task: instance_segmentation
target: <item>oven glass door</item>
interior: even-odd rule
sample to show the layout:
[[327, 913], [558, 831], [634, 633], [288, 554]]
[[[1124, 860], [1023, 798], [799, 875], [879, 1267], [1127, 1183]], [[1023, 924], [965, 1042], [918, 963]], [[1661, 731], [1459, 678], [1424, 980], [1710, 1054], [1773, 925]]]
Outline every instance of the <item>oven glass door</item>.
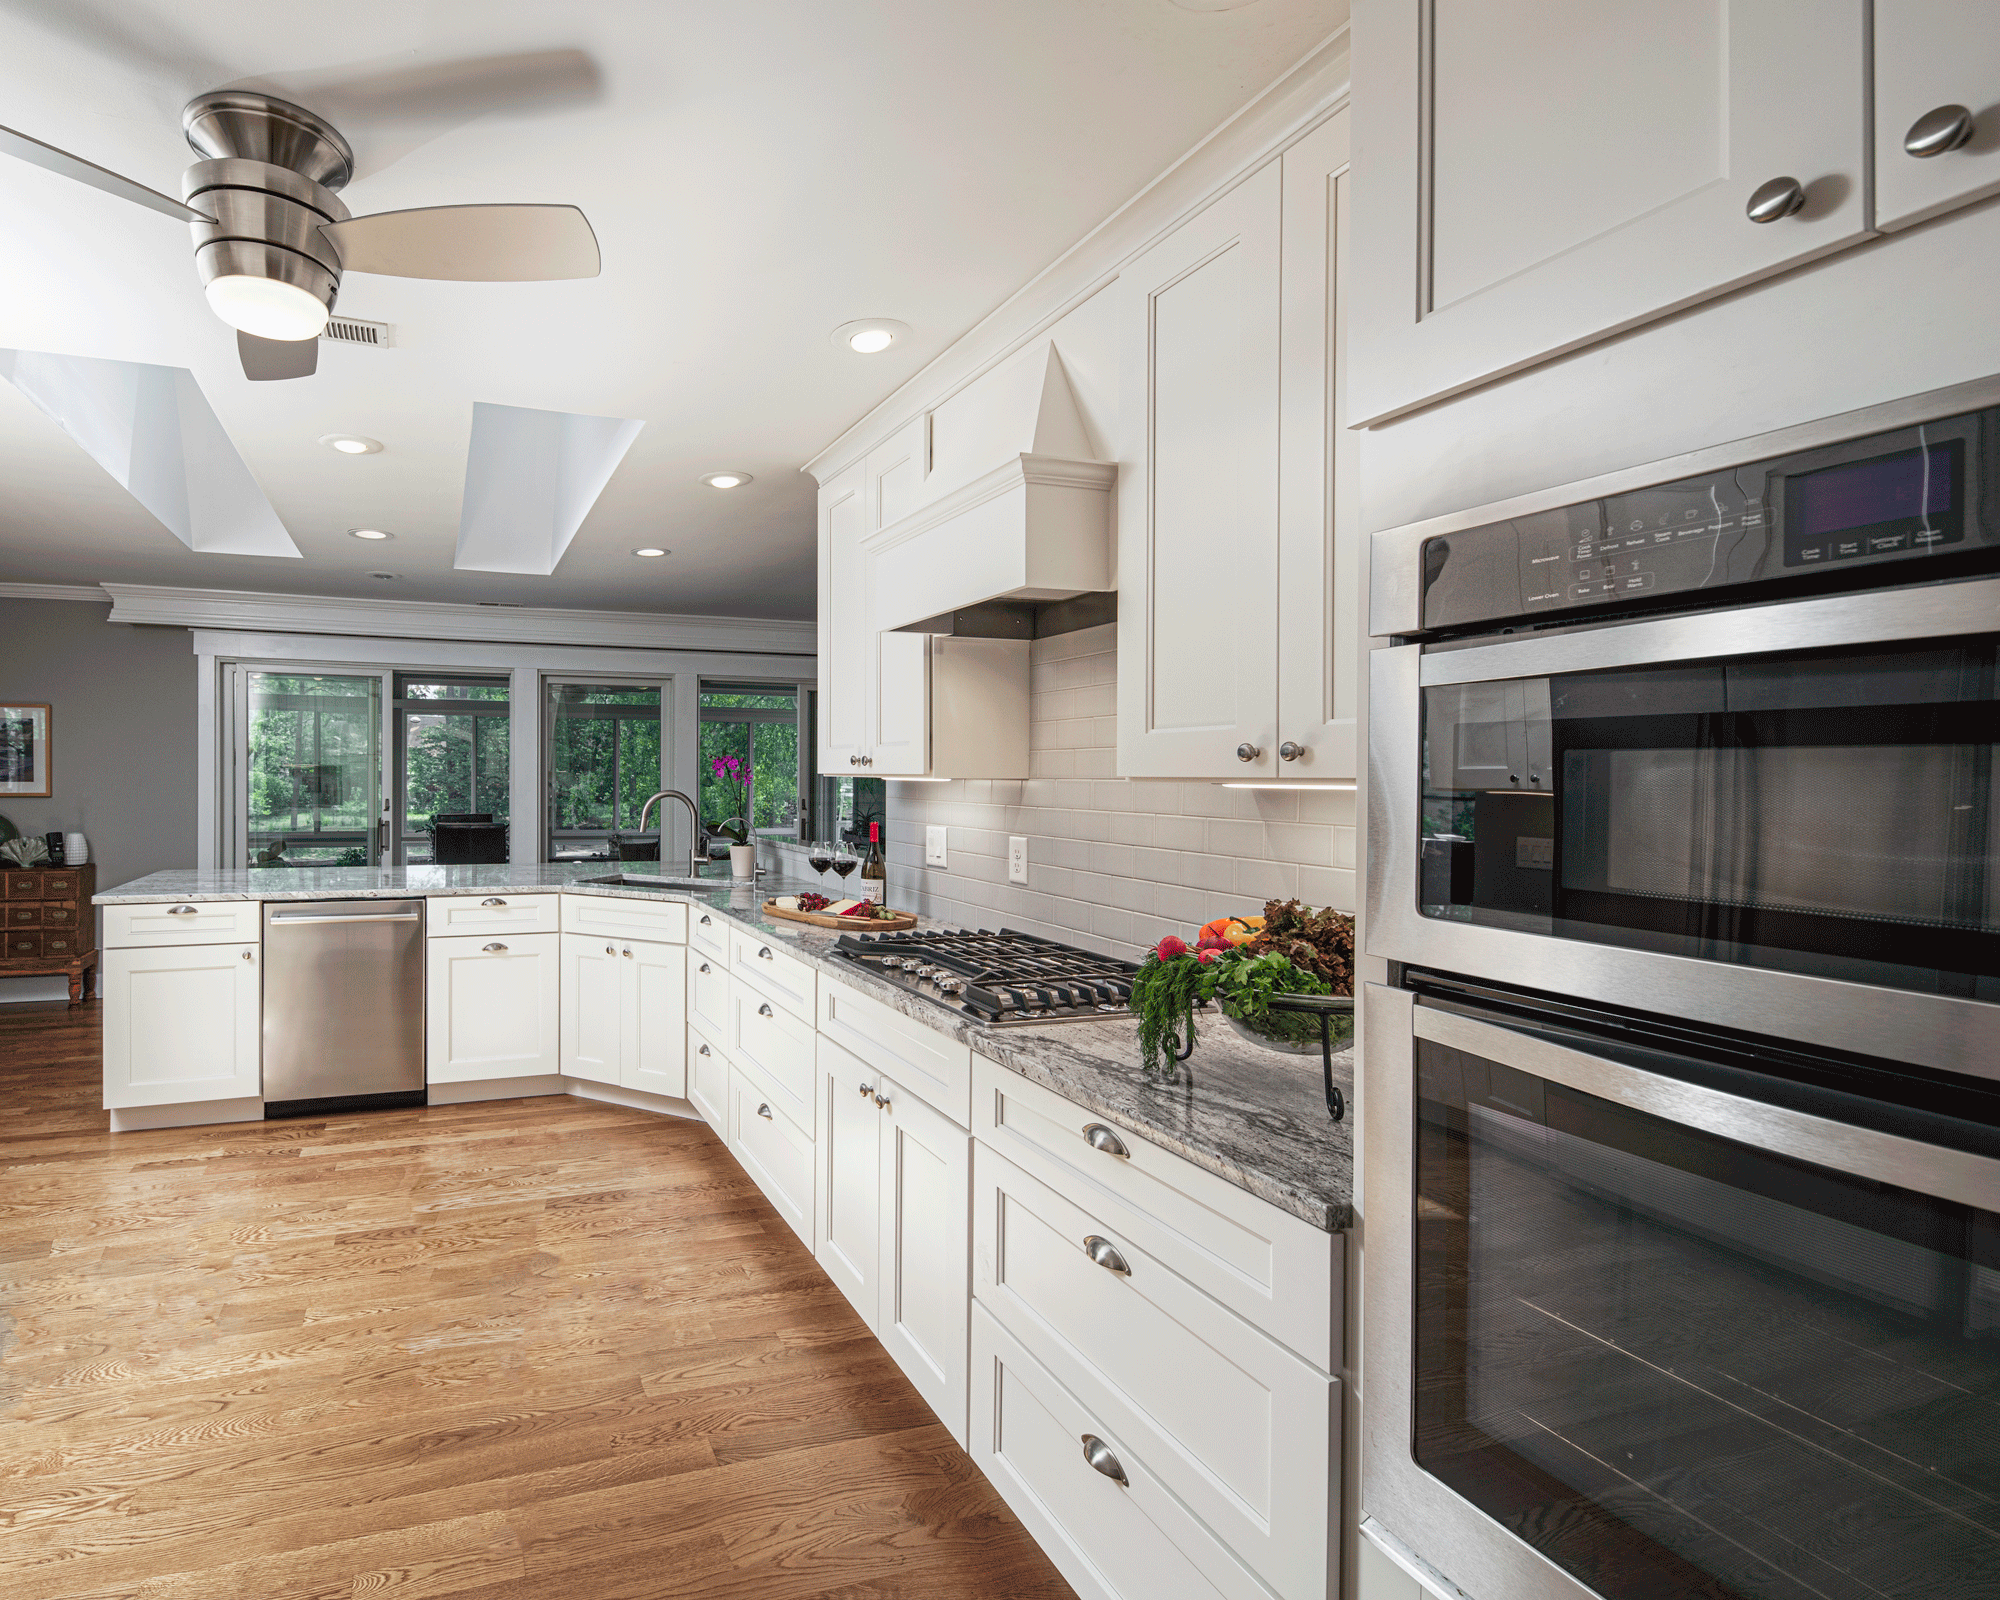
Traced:
[[1690, 662], [1424, 688], [1421, 912], [1425, 916], [1969, 999], [2000, 1000], [2000, 798], [1995, 795], [1995, 751], [2000, 742], [1995, 639], [1991, 637]]
[[[1417, 1038], [1413, 1335], [1414, 1453], [1417, 1464], [1607, 1600], [1959, 1600], [2000, 1595], [2000, 1216], [1925, 1192], [1930, 1171], [1912, 1171], [1908, 1188], [1784, 1153], [1784, 1140], [1734, 1137], [1646, 1112], [1464, 1048]], [[1730, 1132], [1755, 1129], [1756, 1106]]]

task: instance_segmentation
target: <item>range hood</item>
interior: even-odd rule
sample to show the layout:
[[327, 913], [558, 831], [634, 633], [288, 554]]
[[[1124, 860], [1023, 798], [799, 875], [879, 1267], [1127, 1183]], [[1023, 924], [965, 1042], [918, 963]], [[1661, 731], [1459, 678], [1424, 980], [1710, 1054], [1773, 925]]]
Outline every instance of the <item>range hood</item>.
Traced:
[[[1056, 347], [1050, 344], [1044, 364], [1025, 367], [1014, 383], [1022, 426], [1012, 429], [1015, 448], [988, 471], [861, 541], [876, 626], [882, 630], [1024, 638], [1058, 629], [1035, 624], [1050, 606], [1113, 591], [1114, 505], [1117, 464], [1092, 458], [1090, 439]], [[1101, 603], [1069, 608], [1094, 617]]]

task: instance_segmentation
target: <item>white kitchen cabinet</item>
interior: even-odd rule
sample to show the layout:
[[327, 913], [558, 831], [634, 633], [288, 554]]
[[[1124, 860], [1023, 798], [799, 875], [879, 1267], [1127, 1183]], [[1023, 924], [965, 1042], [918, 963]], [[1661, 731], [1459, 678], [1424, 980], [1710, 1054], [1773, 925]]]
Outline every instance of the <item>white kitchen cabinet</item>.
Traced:
[[817, 1156], [817, 1214], [814, 1248], [819, 1263], [873, 1331], [879, 1331], [880, 1285], [881, 1180], [883, 1117], [874, 1097], [880, 1090], [880, 1074], [856, 1056], [822, 1036], [817, 1045], [821, 1101]]
[[815, 1254], [822, 1265], [960, 1444], [966, 1442], [970, 1276], [970, 1138], [964, 1129], [871, 1063], [823, 1036], [818, 1041], [820, 1113], [817, 1161]]
[[[1425, 6], [1366, 0], [1354, 6], [1356, 234], [1348, 419], [1357, 425], [1385, 419], [1850, 245], [1868, 234], [1864, 0], [1656, 0], [1645, 6], [1604, 7], [1595, 0], [1440, 0]], [[1804, 194], [1800, 210], [1760, 224], [1745, 214], [1753, 193], [1772, 180], [1795, 179]]]
[[1144, 447], [1120, 497], [1119, 772], [1131, 777], [1353, 781], [1357, 771], [1360, 604], [1352, 442], [1341, 425], [1349, 117], [1339, 111], [1125, 271], [1126, 393], [1145, 396]]
[[722, 1132], [730, 1150], [767, 1199], [810, 1249], [814, 1241], [814, 1139], [810, 1129], [800, 1127], [783, 1109], [783, 1100], [755, 1070], [738, 1061], [732, 1063]]
[[822, 485], [819, 497], [818, 770], [829, 776], [1007, 778], [1028, 777], [1028, 645], [1024, 640], [959, 639], [876, 630], [870, 569], [862, 540], [913, 508], [927, 473], [928, 419], [923, 417]]
[[[2000, 18], [1990, 0], [1874, 0], [1875, 192], [1877, 227], [1894, 231], [2000, 191]], [[1970, 112], [1971, 136], [1955, 148], [1919, 157], [1905, 145], [1928, 115], [1955, 106]]]
[[565, 934], [561, 936], [560, 1057], [563, 1074], [679, 1098], [687, 1091], [687, 994], [686, 949], [681, 945], [629, 939], [613, 940], [586, 934]]
[[484, 937], [433, 937], [427, 941], [426, 999], [427, 1077], [431, 1083], [467, 1082], [553, 1075], [560, 1071], [559, 1029], [561, 934], [550, 932]]
[[[1119, 282], [1127, 340], [1123, 386], [1135, 455], [1124, 473], [1119, 495], [1118, 770], [1127, 777], [1270, 777], [1276, 770], [1278, 522], [1280, 427], [1280, 306], [1281, 164], [1273, 160], [1125, 268]], [[1236, 759], [1239, 747], [1262, 752], [1249, 762]]]
[[712, 1035], [691, 1021], [687, 1029], [686, 1043], [688, 1071], [687, 1098], [706, 1122], [720, 1134], [726, 1134], [730, 1067], [717, 1035]]
[[251, 1098], [261, 1094], [261, 958], [258, 944], [195, 943], [183, 945], [107, 949], [102, 955], [104, 1105], [115, 1108]]

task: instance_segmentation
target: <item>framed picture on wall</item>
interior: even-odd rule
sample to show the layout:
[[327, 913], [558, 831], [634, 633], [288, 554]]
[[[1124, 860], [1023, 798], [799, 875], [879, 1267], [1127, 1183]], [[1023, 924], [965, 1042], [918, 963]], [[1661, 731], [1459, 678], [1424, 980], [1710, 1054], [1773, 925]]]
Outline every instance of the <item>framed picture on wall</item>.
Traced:
[[52, 748], [51, 743], [51, 706], [47, 704], [0, 704], [0, 796], [47, 797], [51, 795]]

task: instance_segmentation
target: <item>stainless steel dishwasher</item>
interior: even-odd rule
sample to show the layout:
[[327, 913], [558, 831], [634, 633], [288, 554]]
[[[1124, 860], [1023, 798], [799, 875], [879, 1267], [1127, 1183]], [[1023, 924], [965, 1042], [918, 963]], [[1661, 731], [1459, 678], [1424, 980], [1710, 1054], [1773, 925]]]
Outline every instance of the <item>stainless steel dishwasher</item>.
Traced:
[[426, 1096], [424, 1008], [424, 901], [380, 900], [267, 902], [264, 909], [262, 1078], [266, 1118], [424, 1103]]

